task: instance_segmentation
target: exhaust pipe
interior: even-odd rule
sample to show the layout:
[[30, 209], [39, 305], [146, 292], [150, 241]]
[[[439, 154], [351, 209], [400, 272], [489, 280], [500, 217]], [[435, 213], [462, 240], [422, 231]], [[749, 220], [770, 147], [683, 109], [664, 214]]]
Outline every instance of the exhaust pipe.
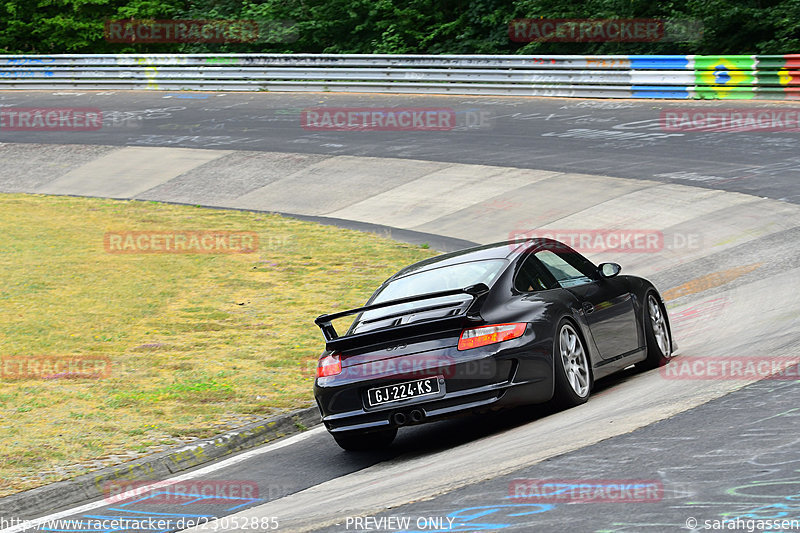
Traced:
[[412, 410], [409, 417], [411, 422], [413, 423], [417, 423], [421, 422], [424, 418], [424, 413], [420, 410]]
[[392, 415], [392, 419], [395, 424], [399, 426], [404, 426], [407, 422], [407, 418], [405, 414], [401, 412], [397, 412]]

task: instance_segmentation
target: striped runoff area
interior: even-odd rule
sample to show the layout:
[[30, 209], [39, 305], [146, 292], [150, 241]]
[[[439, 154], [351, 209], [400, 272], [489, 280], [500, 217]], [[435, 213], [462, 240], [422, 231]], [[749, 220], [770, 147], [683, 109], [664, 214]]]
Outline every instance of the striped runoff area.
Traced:
[[[486, 243], [529, 235], [547, 234], [570, 243], [594, 260], [620, 259], [628, 272], [653, 277], [667, 290], [710, 273], [716, 263], [708, 258], [800, 227], [800, 209], [795, 205], [738, 193], [653, 181], [531, 169], [387, 158], [155, 147], [95, 147], [75, 145], [48, 145], [49, 158], [57, 157], [58, 164], [31, 161], [31, 145], [7, 144], [2, 147], [6, 172], [0, 173], [0, 192], [61, 194], [162, 201], [270, 211], [354, 221]], [[225, 169], [236, 169], [237, 176], [219, 180]], [[681, 291], [676, 296], [697, 296]], [[789, 253], [781, 246], [776, 253]]]
[[496, 55], [368, 55], [298, 54], [136, 54], [102, 55], [0, 55], [0, 89], [60, 89], [71, 88], [104, 90], [127, 89], [235, 91], [325, 91], [430, 94], [455, 94], [619, 98], [716, 99], [800, 99], [800, 54], [774, 55], [609, 55], [591, 56], [569, 55], [534, 56]]

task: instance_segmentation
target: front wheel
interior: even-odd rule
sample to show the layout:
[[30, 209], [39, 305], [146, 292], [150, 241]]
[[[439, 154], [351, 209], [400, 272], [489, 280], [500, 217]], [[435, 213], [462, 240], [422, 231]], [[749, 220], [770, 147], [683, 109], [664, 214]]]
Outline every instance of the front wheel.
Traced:
[[656, 368], [668, 363], [672, 355], [672, 343], [666, 320], [666, 312], [654, 292], [649, 292], [645, 298], [644, 315], [643, 319], [645, 331], [647, 352], [646, 359], [635, 366], [640, 369], [644, 370]]
[[554, 343], [554, 350], [553, 354], [555, 371], [554, 394], [552, 402], [557, 408], [568, 408], [587, 402], [590, 393], [592, 382], [588, 353], [581, 338], [571, 323], [565, 320], [559, 325]]
[[397, 427], [388, 429], [370, 432], [352, 431], [331, 433], [334, 439], [341, 448], [348, 451], [364, 451], [381, 449], [389, 446], [395, 438], [397, 433]]

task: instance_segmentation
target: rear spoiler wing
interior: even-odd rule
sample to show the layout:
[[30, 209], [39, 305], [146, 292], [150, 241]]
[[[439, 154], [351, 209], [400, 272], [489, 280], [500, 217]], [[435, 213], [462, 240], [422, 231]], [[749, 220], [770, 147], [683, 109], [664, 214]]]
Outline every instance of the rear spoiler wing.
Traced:
[[[473, 316], [476, 305], [489, 291], [488, 285], [481, 283], [459, 289], [454, 289], [412, 296], [379, 303], [330, 314], [323, 314], [316, 318], [314, 322], [321, 329], [329, 349], [331, 344], [338, 339], [359, 337], [359, 334], [343, 337], [339, 337], [332, 324], [334, 320], [348, 316], [355, 315], [368, 311], [390, 307], [395, 305], [461, 294], [471, 295], [474, 299], [465, 312], [468, 317]], [[373, 331], [363, 334], [367, 335]]]

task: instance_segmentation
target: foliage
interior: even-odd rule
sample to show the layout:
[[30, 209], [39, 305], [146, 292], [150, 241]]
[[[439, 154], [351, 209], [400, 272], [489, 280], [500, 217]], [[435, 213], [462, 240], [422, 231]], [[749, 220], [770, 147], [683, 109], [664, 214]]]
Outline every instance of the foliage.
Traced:
[[[779, 54], [800, 52], [800, 0], [666, 0], [655, 3], [648, 0], [107, 0], [0, 0], [0, 53], [245, 52], [302, 53], [539, 54], [660, 53], [693, 54]], [[632, 43], [512, 42], [508, 35], [508, 22], [517, 18], [650, 18], [699, 21], [705, 30], [701, 38], [685, 41]], [[110, 43], [104, 37], [104, 21], [121, 19], [162, 19], [251, 20], [259, 23], [261, 37], [243, 42], [211, 43]]]

